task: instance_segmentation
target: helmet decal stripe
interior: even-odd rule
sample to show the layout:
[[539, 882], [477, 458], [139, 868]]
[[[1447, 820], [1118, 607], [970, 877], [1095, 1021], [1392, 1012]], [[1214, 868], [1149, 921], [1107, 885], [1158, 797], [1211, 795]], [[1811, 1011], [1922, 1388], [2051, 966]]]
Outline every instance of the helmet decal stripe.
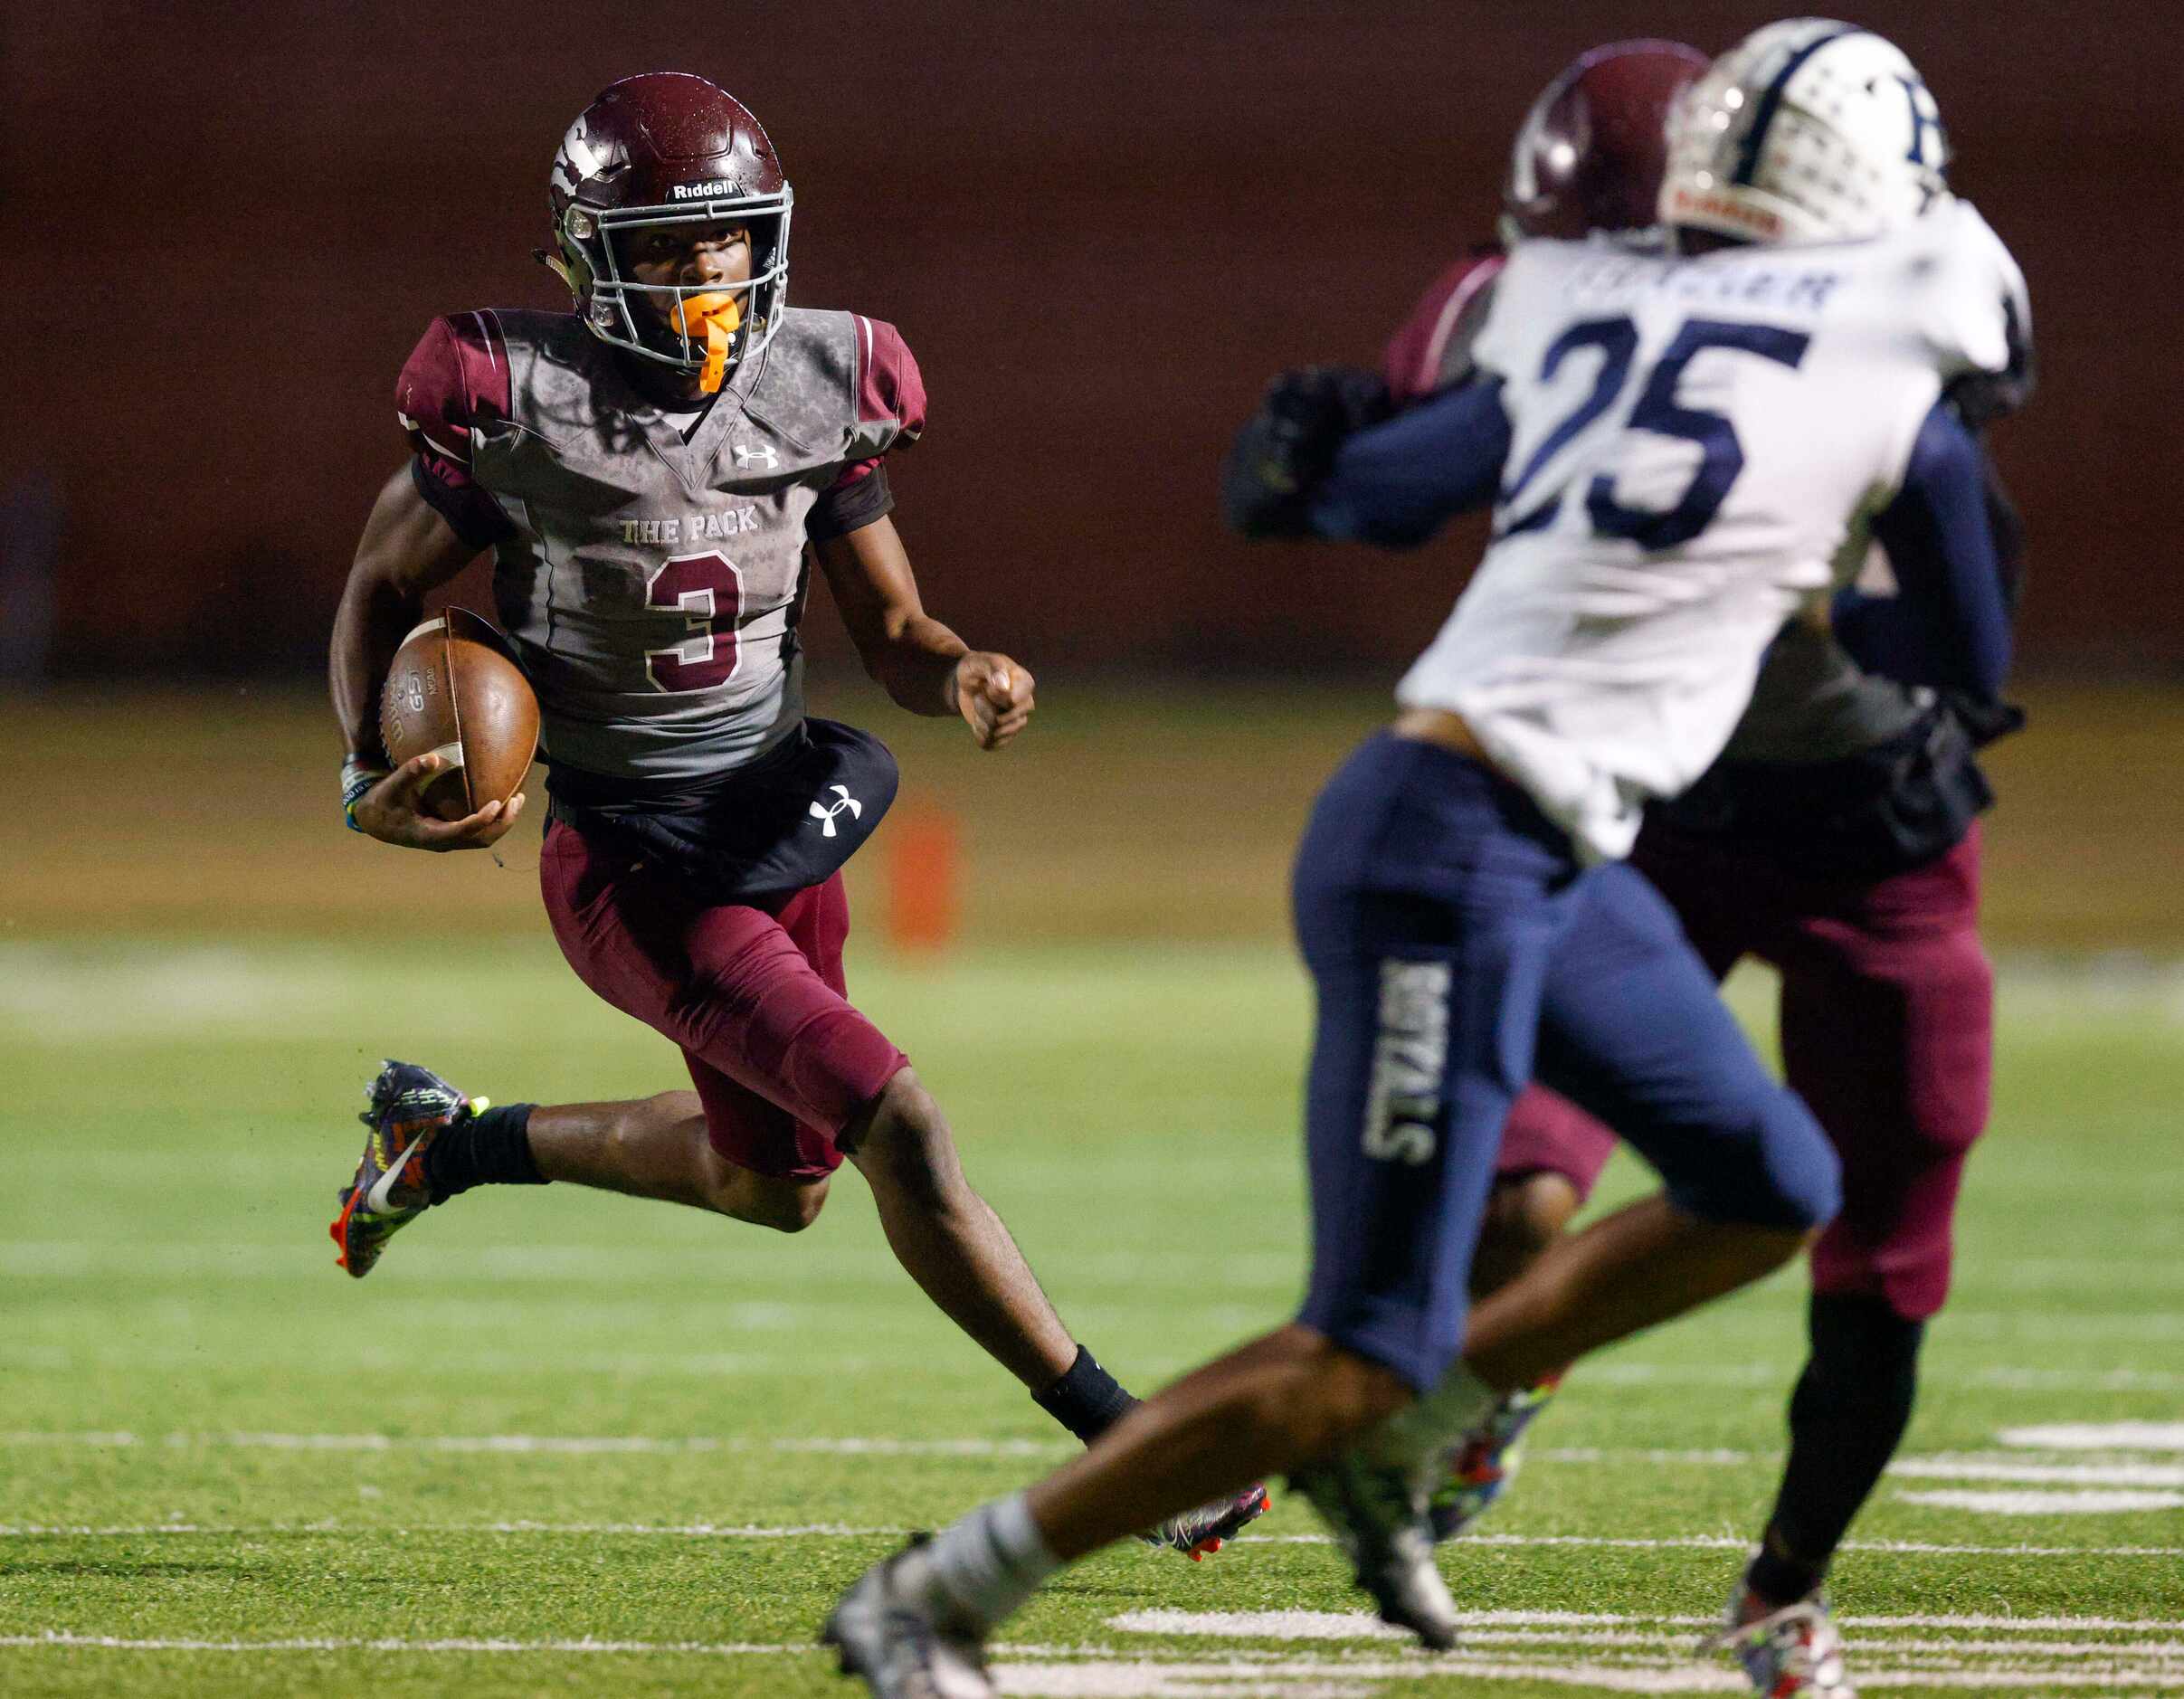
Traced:
[[1856, 26], [1847, 25], [1813, 40], [1794, 52], [1762, 93], [1740, 147], [1737, 166], [1732, 180], [1738, 186], [1752, 185], [1767, 134], [1780, 109], [1788, 84], [1801, 67], [1819, 50], [1848, 36], [1867, 33]]

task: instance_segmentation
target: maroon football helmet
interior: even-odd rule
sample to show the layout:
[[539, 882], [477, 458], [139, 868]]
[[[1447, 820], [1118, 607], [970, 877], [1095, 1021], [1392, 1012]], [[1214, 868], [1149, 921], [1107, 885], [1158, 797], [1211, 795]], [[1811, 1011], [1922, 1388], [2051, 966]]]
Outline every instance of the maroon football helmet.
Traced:
[[619, 243], [639, 230], [664, 225], [745, 225], [752, 242], [752, 278], [740, 295], [732, 362], [757, 353], [778, 328], [785, 301], [792, 193], [769, 139], [755, 117], [724, 90], [700, 76], [656, 71], [625, 78], [603, 90], [569, 127], [553, 163], [549, 192], [557, 256], [544, 256], [568, 285], [585, 325], [603, 341], [645, 358], [694, 371], [703, 369], [709, 353], [695, 305], [688, 317], [683, 308], [708, 294], [703, 287], [649, 286], [631, 280]]
[[1666, 157], [1666, 117], [1679, 93], [1708, 70], [1709, 58], [1692, 47], [1668, 41], [1641, 40], [1605, 44], [1581, 56], [1551, 83], [1532, 107], [1517, 136], [1505, 187], [1501, 231], [1506, 244], [1525, 237], [1579, 238], [1591, 232], [1648, 227], [1657, 221], [1656, 204]]

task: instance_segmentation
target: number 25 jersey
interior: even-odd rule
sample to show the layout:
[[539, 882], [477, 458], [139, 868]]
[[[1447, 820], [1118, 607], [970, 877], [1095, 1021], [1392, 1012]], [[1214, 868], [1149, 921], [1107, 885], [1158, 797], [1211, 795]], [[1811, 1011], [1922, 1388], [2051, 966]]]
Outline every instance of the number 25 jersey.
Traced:
[[415, 451], [419, 486], [467, 543], [494, 546], [496, 610], [540, 699], [544, 748], [550, 762], [638, 783], [705, 778], [754, 762], [793, 734], [803, 718], [800, 643], [807, 537], [868, 521], [888, 511], [879, 458], [922, 431], [926, 402], [918, 369], [892, 326], [851, 313], [791, 308], [769, 345], [738, 366], [702, 415], [665, 413], [633, 389], [620, 361], [571, 314], [489, 309], [436, 319], [409, 359], [397, 386], [397, 413]]
[[1766, 646], [1794, 615], [1824, 617], [1826, 595], [1855, 575], [1869, 546], [1868, 523], [1896, 493], [1920, 429], [1947, 384], [1977, 372], [2002, 376], [2021, 361], [2028, 315], [2021, 276], [2004, 246], [1970, 204], [1949, 200], [1903, 230], [1864, 242], [1792, 247], [1737, 247], [1686, 258], [1635, 252], [1602, 241], [1524, 242], [1509, 257], [1471, 352], [1478, 373], [1498, 382], [1510, 432], [1488, 552], [1439, 634], [1399, 685], [1401, 702], [1460, 713], [1486, 748], [1594, 859], [1628, 853], [1646, 800], [1678, 794], [1714, 762], [1747, 705]]

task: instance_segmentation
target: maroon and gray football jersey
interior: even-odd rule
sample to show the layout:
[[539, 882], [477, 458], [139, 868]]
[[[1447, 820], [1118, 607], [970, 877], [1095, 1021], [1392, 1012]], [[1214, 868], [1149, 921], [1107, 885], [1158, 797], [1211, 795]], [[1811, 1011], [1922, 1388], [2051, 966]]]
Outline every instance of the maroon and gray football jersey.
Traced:
[[397, 409], [416, 454], [419, 486], [466, 541], [496, 547], [496, 607], [539, 697], [547, 759], [614, 779], [669, 782], [719, 774], [768, 754], [803, 720], [798, 623], [804, 597], [806, 537], [855, 528], [888, 510], [880, 458], [923, 430], [926, 397], [916, 365], [893, 326], [847, 312], [792, 308], [768, 346], [737, 370], [704, 414], [664, 412], [633, 389], [614, 356], [572, 314], [490, 309], [435, 319], [401, 373]]

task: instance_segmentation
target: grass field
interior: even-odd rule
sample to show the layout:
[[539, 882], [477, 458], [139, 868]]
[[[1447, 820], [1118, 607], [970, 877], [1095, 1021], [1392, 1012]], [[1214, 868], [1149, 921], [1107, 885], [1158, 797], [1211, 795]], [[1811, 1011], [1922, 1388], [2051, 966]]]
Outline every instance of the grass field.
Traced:
[[[356, 1093], [380, 1054], [413, 1055], [500, 1099], [639, 1094], [675, 1082], [663, 1043], [589, 1001], [536, 928], [430, 953], [413, 919], [398, 938], [89, 939], [83, 925], [0, 947], [0, 1693], [41, 1694], [709, 1694], [781, 1699], [843, 1692], [809, 1641], [833, 1594], [908, 1528], [937, 1522], [1064, 1455], [1044, 1417], [922, 1302], [891, 1263], [855, 1179], [799, 1239], [566, 1188], [470, 1195], [410, 1229], [368, 1283], [340, 1276], [323, 1227], [355, 1153]], [[1934, 1332], [1927, 1391], [1903, 1460], [1861, 1523], [1835, 1583], [1867, 1690], [2140, 1694], [2184, 1691], [2184, 1187], [2174, 1092], [2184, 1066], [2184, 991], [2173, 976], [2008, 979], [1996, 1124], [1970, 1175], [1957, 1298]], [[1348, 1614], [1358, 1603], [1306, 1511], [1285, 1501], [1250, 1539], [1203, 1566], [1131, 1549], [1075, 1570], [1009, 1627], [1003, 1690], [1046, 1695], [1421, 1695], [1733, 1691], [1727, 1673], [1690, 1657], [1771, 1493], [1782, 1397], [1798, 1360], [1802, 1277], [1794, 1276], [1589, 1363], [1543, 1426], [1520, 1490], [1444, 1564], [1475, 1623], [1455, 1658], [1429, 1662]], [[1295, 1128], [1305, 990], [1284, 949], [1268, 942], [1164, 949], [1129, 942], [977, 950], [939, 969], [859, 957], [853, 982], [951, 1107], [973, 1176], [1011, 1221], [1075, 1330], [1141, 1388], [1283, 1316], [1299, 1286], [1302, 1209]]]

